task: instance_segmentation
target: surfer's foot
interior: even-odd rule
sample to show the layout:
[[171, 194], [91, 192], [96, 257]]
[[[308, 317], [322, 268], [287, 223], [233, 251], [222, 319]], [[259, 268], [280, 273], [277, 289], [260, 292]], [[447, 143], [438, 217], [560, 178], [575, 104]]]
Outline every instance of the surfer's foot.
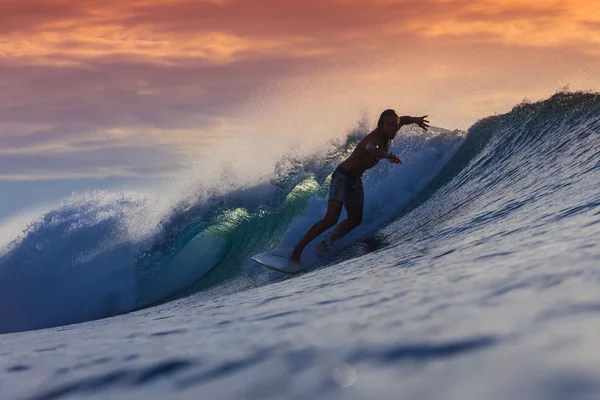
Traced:
[[329, 252], [330, 250], [329, 245], [328, 245], [326, 240], [323, 240], [316, 246], [319, 251], [324, 252]]
[[293, 262], [300, 264], [300, 258], [302, 250], [298, 250], [295, 246], [290, 256], [290, 260]]

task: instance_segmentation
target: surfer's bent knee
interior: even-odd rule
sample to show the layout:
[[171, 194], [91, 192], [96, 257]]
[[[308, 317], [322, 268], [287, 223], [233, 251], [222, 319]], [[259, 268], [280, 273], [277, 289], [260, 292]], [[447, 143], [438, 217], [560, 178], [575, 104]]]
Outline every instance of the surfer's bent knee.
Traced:
[[323, 220], [323, 221], [327, 226], [329, 228], [337, 224], [339, 217], [325, 217]]
[[350, 224], [354, 227], [356, 227], [362, 224], [363, 221], [362, 216], [358, 216], [355, 218], [351, 218], [350, 220]]

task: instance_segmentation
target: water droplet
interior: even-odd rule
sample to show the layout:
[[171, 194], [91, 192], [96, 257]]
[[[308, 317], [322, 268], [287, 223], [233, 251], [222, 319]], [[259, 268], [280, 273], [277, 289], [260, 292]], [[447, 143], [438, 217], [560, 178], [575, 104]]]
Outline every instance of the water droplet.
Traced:
[[337, 384], [342, 387], [348, 387], [352, 386], [356, 383], [357, 379], [357, 373], [356, 369], [349, 364], [342, 364], [333, 369], [333, 377]]

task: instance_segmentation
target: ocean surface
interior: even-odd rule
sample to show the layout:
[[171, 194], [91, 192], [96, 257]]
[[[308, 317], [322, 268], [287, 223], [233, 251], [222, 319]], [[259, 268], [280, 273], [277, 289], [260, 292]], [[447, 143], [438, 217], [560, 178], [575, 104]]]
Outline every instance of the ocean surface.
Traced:
[[165, 206], [148, 193], [96, 191], [73, 196], [41, 215], [26, 216], [25, 231], [4, 221], [0, 243], [0, 399], [222, 398], [227, 399], [599, 399], [600, 387], [600, 93], [558, 93], [545, 101], [518, 104], [510, 113], [483, 118], [465, 132], [433, 128], [427, 132], [405, 126], [391, 148], [405, 162], [401, 166], [382, 162], [363, 177], [366, 197], [364, 223], [340, 241], [339, 251], [329, 264], [292, 276], [265, 269], [249, 260], [253, 254], [280, 247], [291, 247], [325, 212], [330, 174], [369, 130], [366, 125], [349, 132], [345, 140], [334, 142], [326, 155], [282, 159], [268, 178], [247, 182], [229, 181], [225, 174], [219, 182], [180, 196]]

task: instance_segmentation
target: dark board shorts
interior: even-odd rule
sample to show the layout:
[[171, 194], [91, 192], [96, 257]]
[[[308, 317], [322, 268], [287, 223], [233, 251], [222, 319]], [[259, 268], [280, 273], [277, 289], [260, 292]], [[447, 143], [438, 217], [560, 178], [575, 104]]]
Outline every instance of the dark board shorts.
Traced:
[[340, 166], [339, 165], [332, 175], [329, 194], [329, 201], [338, 201], [350, 205], [364, 205], [364, 192], [361, 178], [357, 178], [345, 169]]

